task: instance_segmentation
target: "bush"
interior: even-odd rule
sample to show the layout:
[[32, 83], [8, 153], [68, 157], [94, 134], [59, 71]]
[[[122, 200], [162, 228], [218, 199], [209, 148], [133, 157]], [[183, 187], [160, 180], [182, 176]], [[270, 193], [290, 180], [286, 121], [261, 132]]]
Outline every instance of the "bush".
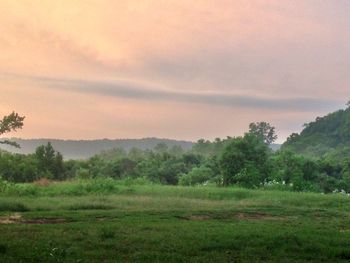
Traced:
[[0, 176], [0, 193], [4, 193], [8, 191], [11, 187], [13, 187], [14, 184], [9, 182], [5, 180]]
[[257, 169], [257, 168], [252, 165], [247, 164], [245, 168], [244, 168], [238, 173], [235, 176], [236, 183], [244, 187], [256, 187], [261, 183], [260, 179], [260, 175], [258, 170]]
[[82, 168], [80, 166], [80, 168], [76, 170], [75, 175], [76, 178], [81, 179], [87, 179], [91, 178], [91, 177], [90, 173], [88, 169]]
[[86, 186], [86, 188], [87, 192], [98, 193], [109, 193], [114, 192], [118, 190], [118, 188], [115, 182], [115, 180], [111, 179], [95, 179], [97, 180], [89, 181], [89, 182]]
[[213, 178], [213, 172], [210, 168], [202, 166], [200, 167], [194, 167], [190, 172], [186, 174], [182, 174], [179, 179], [179, 184], [182, 185], [186, 186], [197, 185], [206, 183], [211, 179]]

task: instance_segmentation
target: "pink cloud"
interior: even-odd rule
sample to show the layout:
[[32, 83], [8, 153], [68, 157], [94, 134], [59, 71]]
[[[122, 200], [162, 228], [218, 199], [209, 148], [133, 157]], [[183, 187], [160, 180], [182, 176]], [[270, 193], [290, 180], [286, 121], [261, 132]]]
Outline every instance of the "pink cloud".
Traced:
[[[269, 120], [279, 126], [284, 137], [297, 126], [316, 115], [326, 113], [322, 107], [300, 114], [289, 109], [279, 113], [256, 106], [250, 107], [205, 104], [200, 94], [235, 94], [240, 96], [292, 100], [298, 98], [339, 101], [339, 108], [346, 99], [350, 78], [348, 73], [350, 52], [350, 42], [346, 32], [350, 24], [346, 17], [350, 5], [345, 2], [337, 2], [266, 0], [177, 1], [173, 0], [117, 1], [98, 0], [76, 1], [25, 0], [21, 1], [3, 0], [0, 4], [0, 67], [1, 115], [14, 109], [28, 116], [25, 129], [17, 135], [28, 137], [94, 138], [101, 137], [133, 137], [154, 136], [190, 139], [240, 134], [244, 131], [250, 121]], [[143, 99], [134, 99], [114, 92], [113, 97], [103, 96], [96, 86], [93, 93], [78, 93], [71, 90], [51, 90], [46, 82], [29, 80], [38, 76], [50, 78], [78, 79], [90, 82], [135, 83], [141, 90], [156, 86], [156, 93], [166, 89], [173, 90], [181, 94], [199, 94], [197, 101], [180, 99], [151, 101]], [[11, 73], [24, 78], [10, 79], [5, 73]], [[285, 124], [286, 115], [289, 119], [293, 124]]]

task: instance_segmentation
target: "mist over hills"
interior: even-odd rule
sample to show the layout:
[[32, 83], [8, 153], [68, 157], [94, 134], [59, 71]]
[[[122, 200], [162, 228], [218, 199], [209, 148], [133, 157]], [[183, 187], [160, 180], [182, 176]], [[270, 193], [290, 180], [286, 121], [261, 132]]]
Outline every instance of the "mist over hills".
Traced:
[[71, 140], [49, 139], [26, 139], [14, 138], [10, 140], [17, 142], [22, 147], [19, 149], [5, 145], [1, 145], [0, 149], [15, 153], [29, 154], [34, 152], [37, 147], [51, 142], [55, 150], [56, 150], [62, 153], [65, 159], [86, 159], [94, 155], [104, 151], [119, 147], [124, 149], [127, 151], [134, 147], [144, 150], [147, 149], [153, 149], [158, 143], [165, 143], [169, 148], [176, 145], [181, 147], [186, 150], [191, 149], [193, 142], [168, 139], [151, 138], [133, 139], [109, 139], [87, 140]]
[[[62, 153], [65, 159], [86, 159], [91, 157], [104, 151], [110, 150], [114, 148], [122, 148], [127, 151], [135, 147], [143, 150], [152, 149], [159, 143], [165, 143], [169, 148], [173, 146], [180, 146], [185, 150], [190, 150], [195, 143], [190, 141], [167, 139], [153, 138], [131, 139], [108, 139], [86, 140], [72, 140], [50, 139], [27, 139], [13, 138], [10, 140], [17, 142], [21, 147], [20, 149], [6, 145], [0, 145], [0, 149], [3, 150], [14, 153], [29, 154], [34, 153], [36, 148], [41, 145], [46, 145], [49, 141], [53, 145], [54, 149]], [[273, 151], [279, 150], [281, 144], [271, 144], [270, 147]]]

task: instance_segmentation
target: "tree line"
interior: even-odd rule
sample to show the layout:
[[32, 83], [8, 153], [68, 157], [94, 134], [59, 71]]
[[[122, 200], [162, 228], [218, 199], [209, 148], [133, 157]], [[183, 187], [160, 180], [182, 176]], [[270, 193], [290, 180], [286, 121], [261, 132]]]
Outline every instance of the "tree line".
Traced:
[[[87, 160], [64, 160], [62, 155], [54, 149], [50, 143], [38, 147], [34, 154], [25, 155], [0, 152], [0, 176], [5, 180], [16, 182], [32, 182], [44, 178], [55, 180], [64, 180], [78, 178], [83, 179], [107, 177], [117, 179], [133, 178], [132, 179], [142, 178], [150, 182], [175, 185], [192, 185], [215, 184], [221, 186], [239, 185], [244, 187], [255, 188], [263, 187], [268, 188], [287, 189], [297, 191], [314, 191], [327, 193], [338, 190], [350, 192], [350, 164], [349, 160], [338, 161], [331, 158], [311, 158], [296, 153], [287, 148], [274, 152], [268, 146], [277, 139], [274, 127], [265, 122], [251, 123], [249, 129], [243, 136], [220, 138], [210, 141], [201, 139], [196, 142], [190, 150], [185, 150], [178, 146], [168, 147], [165, 143], [161, 143], [151, 150], [144, 150], [133, 148], [129, 151], [118, 148], [103, 152]], [[23, 119], [18, 119], [19, 115], [11, 117], [16, 121], [23, 123]], [[13, 128], [22, 128], [20, 124]], [[5, 122], [0, 122], [0, 127]]]

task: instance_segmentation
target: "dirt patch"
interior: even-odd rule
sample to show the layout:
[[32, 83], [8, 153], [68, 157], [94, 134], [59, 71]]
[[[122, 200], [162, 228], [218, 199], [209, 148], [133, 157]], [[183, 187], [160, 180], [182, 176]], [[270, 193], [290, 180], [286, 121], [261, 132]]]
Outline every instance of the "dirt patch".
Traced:
[[0, 224], [8, 224], [17, 223], [21, 220], [22, 216], [18, 213], [17, 213], [7, 216], [0, 217]]
[[71, 222], [69, 220], [62, 218], [34, 218], [36, 219], [21, 220], [20, 223], [27, 224], [59, 224]]
[[262, 213], [238, 213], [234, 215], [234, 218], [241, 220], [246, 220], [244, 219], [251, 220], [282, 220], [286, 219], [286, 217], [278, 216], [271, 215]]
[[179, 216], [178, 218], [180, 219], [194, 221], [200, 221], [216, 219], [216, 220], [220, 219], [227, 220], [231, 219], [246, 220], [285, 220], [289, 218], [281, 216], [277, 216], [261, 213], [234, 213], [232, 214], [211, 214], [213, 215], [207, 214], [201, 214], [186, 216]]
[[0, 224], [57, 224], [66, 223], [70, 222], [70, 221], [64, 218], [43, 218], [23, 219], [21, 215], [22, 214], [17, 213], [7, 216], [0, 217]]

